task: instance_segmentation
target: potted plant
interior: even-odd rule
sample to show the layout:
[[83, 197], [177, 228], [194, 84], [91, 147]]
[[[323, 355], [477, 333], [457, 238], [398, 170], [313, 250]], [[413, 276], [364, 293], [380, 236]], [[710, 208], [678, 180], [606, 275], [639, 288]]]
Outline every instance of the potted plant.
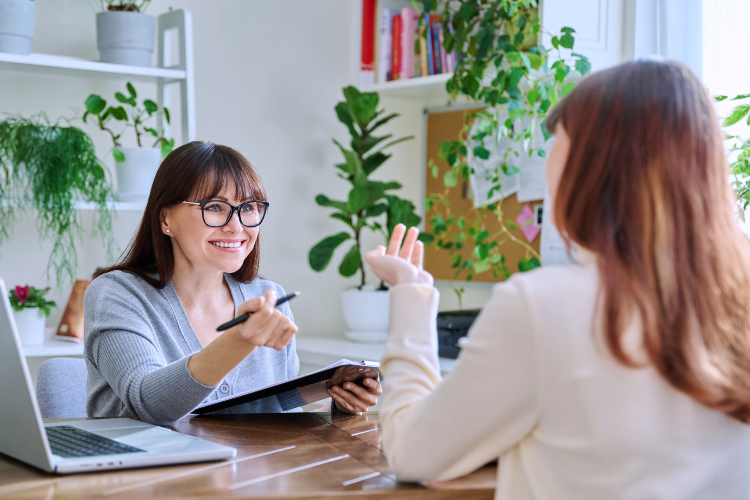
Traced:
[[52, 124], [45, 114], [30, 117], [12, 116], [0, 121], [0, 245], [8, 239], [15, 220], [16, 210], [35, 210], [37, 214], [37, 227], [41, 237], [53, 240], [53, 248], [47, 267], [47, 275], [54, 271], [59, 285], [66, 278], [74, 281], [77, 268], [76, 238], [82, 230], [75, 202], [93, 202], [98, 216], [94, 221], [94, 234], [101, 234], [108, 256], [113, 256], [115, 244], [112, 235], [111, 212], [108, 204], [112, 197], [111, 188], [105, 174], [105, 169], [97, 157], [92, 141], [85, 132], [61, 120]]
[[[586, 56], [573, 51], [575, 30], [567, 26], [550, 38], [551, 48], [541, 44], [542, 29], [535, 0], [522, 0], [511, 2], [452, 2], [448, 0], [422, 0], [425, 13], [438, 12], [444, 35], [443, 44], [447, 52], [456, 51], [458, 58], [454, 72], [446, 83], [446, 89], [453, 99], [462, 96], [486, 107], [466, 112], [465, 126], [457, 138], [439, 144], [439, 156], [443, 165], [431, 163], [428, 167], [434, 177], [442, 177], [445, 190], [428, 196], [426, 203], [429, 235], [424, 240], [443, 250], [454, 271], [453, 279], [471, 280], [478, 274], [490, 274], [499, 281], [508, 278], [513, 270], [507, 266], [504, 250], [509, 245], [522, 245], [525, 255], [518, 264], [521, 273], [541, 266], [539, 255], [529, 244], [513, 235], [508, 229], [518, 229], [518, 224], [504, 212], [502, 201], [477, 200], [479, 206], [469, 214], [452, 213], [448, 196], [449, 190], [460, 189], [475, 171], [470, 158], [490, 159], [491, 152], [485, 145], [489, 142], [498, 145], [501, 140], [510, 146], [498, 153], [488, 197], [496, 191], [503, 193], [503, 177], [521, 173], [515, 152], [520, 149], [529, 156], [545, 157], [543, 143], [547, 138], [543, 121], [549, 110], [576, 85], [568, 78], [573, 68], [582, 76], [590, 71], [591, 65]], [[461, 307], [462, 288], [454, 287]]]
[[0, 52], [12, 53], [26, 55], [30, 53], [34, 31], [35, 3], [33, 0], [0, 0]]
[[40, 289], [27, 285], [22, 287], [18, 286], [9, 292], [9, 299], [14, 312], [14, 316], [21, 343], [28, 346], [43, 344], [45, 339], [45, 319], [51, 314], [51, 308], [56, 307], [55, 302], [46, 300], [45, 296], [51, 288]]
[[137, 66], [152, 66], [152, 55], [154, 50], [156, 18], [144, 13], [151, 0], [93, 0], [99, 9], [96, 17], [97, 27], [97, 45], [100, 52], [100, 60], [104, 62]]
[[346, 337], [358, 341], [385, 341], [387, 336], [389, 299], [387, 289], [382, 282], [379, 287], [367, 286], [361, 248], [361, 236], [365, 229], [382, 234], [386, 244], [395, 226], [400, 223], [410, 226], [418, 225], [422, 219], [414, 211], [414, 206], [410, 201], [399, 198], [392, 192], [401, 188], [399, 182], [385, 182], [369, 179], [372, 174], [392, 156], [383, 152], [388, 148], [411, 137], [405, 137], [387, 142], [393, 135], [375, 136], [376, 130], [397, 116], [396, 112], [383, 117], [384, 110], [377, 110], [379, 98], [377, 93], [362, 93], [350, 85], [343, 90], [345, 100], [338, 103], [335, 108], [338, 118], [347, 128], [351, 136], [350, 148], [346, 147], [334, 139], [344, 158], [344, 162], [336, 165], [337, 175], [352, 185], [346, 201], [335, 201], [320, 193], [316, 198], [317, 205], [335, 210], [331, 217], [340, 221], [346, 226], [346, 230], [325, 238], [316, 244], [309, 252], [309, 264], [316, 271], [322, 271], [328, 266], [336, 249], [345, 242], [352, 243], [339, 265], [339, 273], [346, 278], [360, 272], [360, 284], [342, 292], [343, 309], [347, 328]]
[[[92, 93], [85, 101], [86, 111], [82, 117], [85, 123], [89, 116], [93, 116], [98, 127], [110, 135], [114, 145], [113, 154], [116, 164], [116, 173], [118, 189], [119, 200], [143, 200], [148, 197], [153, 179], [161, 161], [174, 148], [174, 139], [167, 139], [164, 133], [146, 125], [146, 121], [155, 117], [156, 113], [163, 113], [166, 124], [170, 122], [169, 110], [165, 107], [160, 110], [154, 101], [145, 98], [140, 106], [136, 100], [138, 93], [129, 81], [126, 85], [128, 96], [120, 92], [115, 93], [115, 98], [121, 105], [107, 107], [107, 102], [98, 95]], [[138, 147], [124, 147], [120, 141], [122, 133], [115, 133], [108, 125], [112, 120], [124, 122], [125, 126], [133, 128]]]

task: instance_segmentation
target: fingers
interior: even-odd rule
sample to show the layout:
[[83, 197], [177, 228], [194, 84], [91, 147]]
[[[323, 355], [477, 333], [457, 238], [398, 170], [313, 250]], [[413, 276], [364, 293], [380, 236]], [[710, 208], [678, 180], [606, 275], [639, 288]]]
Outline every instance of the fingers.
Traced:
[[362, 412], [366, 411], [369, 407], [374, 406], [377, 402], [377, 396], [368, 392], [367, 390], [352, 383], [345, 383], [343, 388], [337, 386], [332, 388], [329, 393], [333, 399], [335, 399], [339, 406], [344, 408], [351, 413]]
[[268, 289], [265, 295], [251, 299], [243, 303], [238, 307], [237, 314], [238, 316], [246, 313], [256, 313], [265, 308], [266, 311], [270, 311], [274, 309], [276, 302], [276, 295], [273, 289]]
[[406, 232], [406, 227], [402, 224], [397, 224], [394, 229], [390, 240], [388, 246], [386, 253], [388, 255], [396, 256], [401, 246], [401, 243]]
[[278, 350], [284, 349], [289, 343], [298, 330], [297, 326], [293, 323], [291, 319], [275, 307], [277, 299], [273, 289], [269, 289], [264, 296], [255, 298], [242, 304], [238, 309], [238, 313], [244, 311], [252, 313], [250, 319], [235, 327], [242, 337], [253, 345], [269, 347]]
[[402, 258], [406, 260], [411, 260], [414, 248], [417, 238], [419, 234], [419, 230], [415, 227], [411, 227], [408, 231], [399, 255]]
[[386, 254], [386, 250], [383, 245], [379, 245], [374, 249], [369, 251], [364, 254], [364, 259], [367, 264], [372, 266], [372, 260], [378, 257], [382, 257]]
[[422, 241], [417, 241], [412, 255], [411, 261], [413, 265], [417, 266], [420, 270], [423, 269], [424, 251], [424, 245]]

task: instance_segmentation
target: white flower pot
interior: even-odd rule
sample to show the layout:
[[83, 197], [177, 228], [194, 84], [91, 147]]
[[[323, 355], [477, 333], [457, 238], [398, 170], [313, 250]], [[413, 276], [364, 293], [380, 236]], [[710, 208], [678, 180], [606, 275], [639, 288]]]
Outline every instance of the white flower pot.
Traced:
[[154, 178], [162, 159], [161, 148], [119, 148], [125, 155], [125, 162], [116, 162], [116, 171], [118, 198], [122, 201], [144, 201], [148, 198]]
[[20, 311], [14, 311], [14, 316], [21, 343], [26, 346], [44, 345], [45, 335], [45, 322], [46, 318], [40, 308], [25, 308]]
[[389, 316], [389, 292], [385, 290], [364, 290], [353, 289], [341, 291], [344, 317], [347, 328], [345, 336], [351, 340], [362, 342], [385, 342], [388, 334]]
[[156, 19], [152, 16], [136, 12], [116, 12], [99, 12], [96, 17], [97, 25], [97, 43], [100, 54], [100, 60], [104, 62], [137, 66], [152, 66], [152, 58], [155, 42], [155, 31]]
[[26, 55], [30, 54], [32, 41], [34, 32], [35, 2], [31, 0], [0, 0], [0, 52], [12, 53]]

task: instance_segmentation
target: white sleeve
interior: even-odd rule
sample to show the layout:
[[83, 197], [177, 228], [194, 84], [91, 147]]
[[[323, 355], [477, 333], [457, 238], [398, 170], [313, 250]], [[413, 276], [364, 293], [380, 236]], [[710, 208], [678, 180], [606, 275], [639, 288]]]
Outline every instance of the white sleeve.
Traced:
[[437, 351], [436, 318], [439, 294], [435, 288], [413, 285], [394, 286], [391, 290], [389, 336], [381, 366], [384, 390], [381, 406], [383, 448], [391, 468], [401, 480], [414, 481], [444, 480], [464, 475], [497, 458], [531, 432], [537, 421], [541, 378], [531, 311], [520, 287], [512, 279], [507, 283], [496, 286], [490, 299], [472, 327], [451, 373], [441, 382]]

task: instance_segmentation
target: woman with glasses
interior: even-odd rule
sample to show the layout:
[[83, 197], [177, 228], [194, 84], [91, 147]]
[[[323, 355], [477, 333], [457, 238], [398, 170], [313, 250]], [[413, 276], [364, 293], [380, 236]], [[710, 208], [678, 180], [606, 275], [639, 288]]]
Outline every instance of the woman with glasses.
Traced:
[[[158, 425], [172, 422], [191, 412], [199, 404], [266, 386], [298, 376], [299, 363], [293, 338], [297, 330], [288, 302], [276, 309], [276, 300], [285, 294], [280, 285], [257, 277], [260, 257], [259, 231], [269, 207], [262, 183], [250, 163], [233, 148], [196, 141], [177, 148], [164, 159], [155, 177], [143, 218], [127, 251], [115, 266], [97, 271], [84, 296], [85, 353], [88, 369], [87, 415], [94, 417], [130, 417]], [[299, 406], [331, 396], [335, 404], [327, 403], [322, 411], [360, 412], [375, 404], [381, 392], [376, 370], [365, 374], [363, 387], [347, 382], [327, 390], [300, 389], [221, 411], [236, 413], [298, 411]], [[223, 332], [217, 332], [217, 326], [245, 313], [252, 313], [250, 319]]]

